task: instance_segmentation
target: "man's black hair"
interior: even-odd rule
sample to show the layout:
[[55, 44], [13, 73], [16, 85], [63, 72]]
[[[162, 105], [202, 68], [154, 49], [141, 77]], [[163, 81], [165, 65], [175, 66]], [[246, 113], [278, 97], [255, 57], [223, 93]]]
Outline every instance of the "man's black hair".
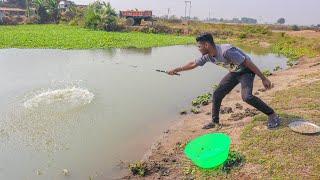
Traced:
[[207, 42], [211, 44], [212, 45], [214, 46], [212, 47], [215, 47], [215, 43], [211, 34], [209, 33], [204, 33], [200, 35], [196, 38], [197, 43], [198, 42]]

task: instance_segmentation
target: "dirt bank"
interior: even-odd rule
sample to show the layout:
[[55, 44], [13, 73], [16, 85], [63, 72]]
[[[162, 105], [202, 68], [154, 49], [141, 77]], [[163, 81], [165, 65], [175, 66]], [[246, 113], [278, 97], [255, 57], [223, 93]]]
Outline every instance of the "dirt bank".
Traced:
[[[210, 122], [211, 118], [210, 114], [211, 110], [211, 104], [201, 108], [201, 113], [196, 115], [190, 114], [183, 116], [165, 132], [160, 140], [154, 144], [150, 151], [146, 155], [143, 160], [147, 164], [149, 171], [147, 176], [143, 177], [128, 175], [123, 179], [198, 179], [202, 175], [193, 172], [191, 162], [185, 156], [183, 152], [184, 147], [187, 142], [192, 139], [203, 134], [217, 132], [212, 130], [206, 130], [200, 129], [204, 124]], [[302, 87], [320, 80], [320, 67], [320, 57], [312, 59], [302, 58], [299, 64], [290, 69], [276, 72], [269, 78], [275, 87], [268, 91], [263, 91], [262, 83], [259, 78], [255, 78], [254, 89], [253, 93], [265, 101], [269, 103], [273, 100], [277, 92], [296, 87]], [[226, 113], [221, 115], [221, 121], [224, 127], [218, 131], [229, 134], [232, 138], [232, 150], [238, 150], [243, 142], [241, 136], [246, 126], [252, 122], [252, 117], [258, 113], [252, 107], [248, 105], [241, 100], [240, 89], [239, 85], [223, 100], [222, 107], [232, 107], [232, 113]], [[250, 179], [256, 177], [256, 173], [259, 173], [262, 168], [259, 164], [252, 164], [248, 162], [236, 172], [229, 176], [223, 178]], [[257, 130], [269, 132], [265, 126], [257, 126]], [[207, 177], [203, 179], [211, 179]], [[214, 177], [219, 179], [221, 177]]]

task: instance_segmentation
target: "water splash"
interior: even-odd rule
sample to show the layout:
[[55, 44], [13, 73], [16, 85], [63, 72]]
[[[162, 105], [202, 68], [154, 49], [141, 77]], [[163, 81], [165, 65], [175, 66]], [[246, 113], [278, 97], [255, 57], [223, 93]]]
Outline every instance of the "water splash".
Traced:
[[91, 102], [94, 98], [94, 94], [85, 89], [74, 87], [70, 88], [61, 89], [53, 90], [49, 90], [36, 95], [33, 97], [27, 100], [23, 103], [24, 107], [28, 109], [49, 109], [59, 111], [59, 112], [64, 111], [69, 111], [87, 104], [90, 104]]
[[0, 116], [0, 142], [2, 142], [2, 147], [10, 145], [10, 146], [19, 148], [22, 144], [25, 147], [29, 147], [34, 150], [39, 151], [53, 152], [55, 151], [67, 149], [70, 135], [73, 134], [76, 128], [79, 124], [81, 120], [86, 113], [85, 105], [90, 104], [94, 98], [94, 94], [90, 92], [86, 89], [74, 87], [70, 87], [68, 88], [61, 88], [53, 90], [47, 90], [35, 91], [24, 97], [22, 101], [13, 103], [6, 113]]

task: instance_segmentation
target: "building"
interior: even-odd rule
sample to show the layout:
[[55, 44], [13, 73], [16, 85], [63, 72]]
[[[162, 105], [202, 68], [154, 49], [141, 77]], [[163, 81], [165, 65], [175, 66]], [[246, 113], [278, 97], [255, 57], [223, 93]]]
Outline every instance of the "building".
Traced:
[[65, 11], [71, 7], [71, 6], [75, 4], [74, 2], [66, 0], [62, 0], [59, 2], [59, 6], [58, 6], [60, 10]]

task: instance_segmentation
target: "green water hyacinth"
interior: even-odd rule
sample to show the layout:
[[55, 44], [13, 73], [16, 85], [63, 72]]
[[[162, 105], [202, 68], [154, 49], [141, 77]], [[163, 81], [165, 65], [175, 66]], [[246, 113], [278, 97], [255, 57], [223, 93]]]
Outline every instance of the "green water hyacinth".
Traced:
[[0, 26], [0, 48], [39, 48], [62, 49], [93, 49], [116, 48], [146, 48], [163, 46], [182, 45], [195, 43], [193, 37], [156, 34], [149, 34], [137, 32], [131, 32], [127, 33], [123, 32], [110, 32], [86, 29], [74, 26], [60, 25], [20, 25], [18, 26]]
[[212, 93], [211, 95], [211, 93], [207, 93], [202, 95], [201, 95], [197, 97], [197, 98], [192, 101], [192, 106], [204, 105], [208, 105], [210, 100], [211, 100]]

